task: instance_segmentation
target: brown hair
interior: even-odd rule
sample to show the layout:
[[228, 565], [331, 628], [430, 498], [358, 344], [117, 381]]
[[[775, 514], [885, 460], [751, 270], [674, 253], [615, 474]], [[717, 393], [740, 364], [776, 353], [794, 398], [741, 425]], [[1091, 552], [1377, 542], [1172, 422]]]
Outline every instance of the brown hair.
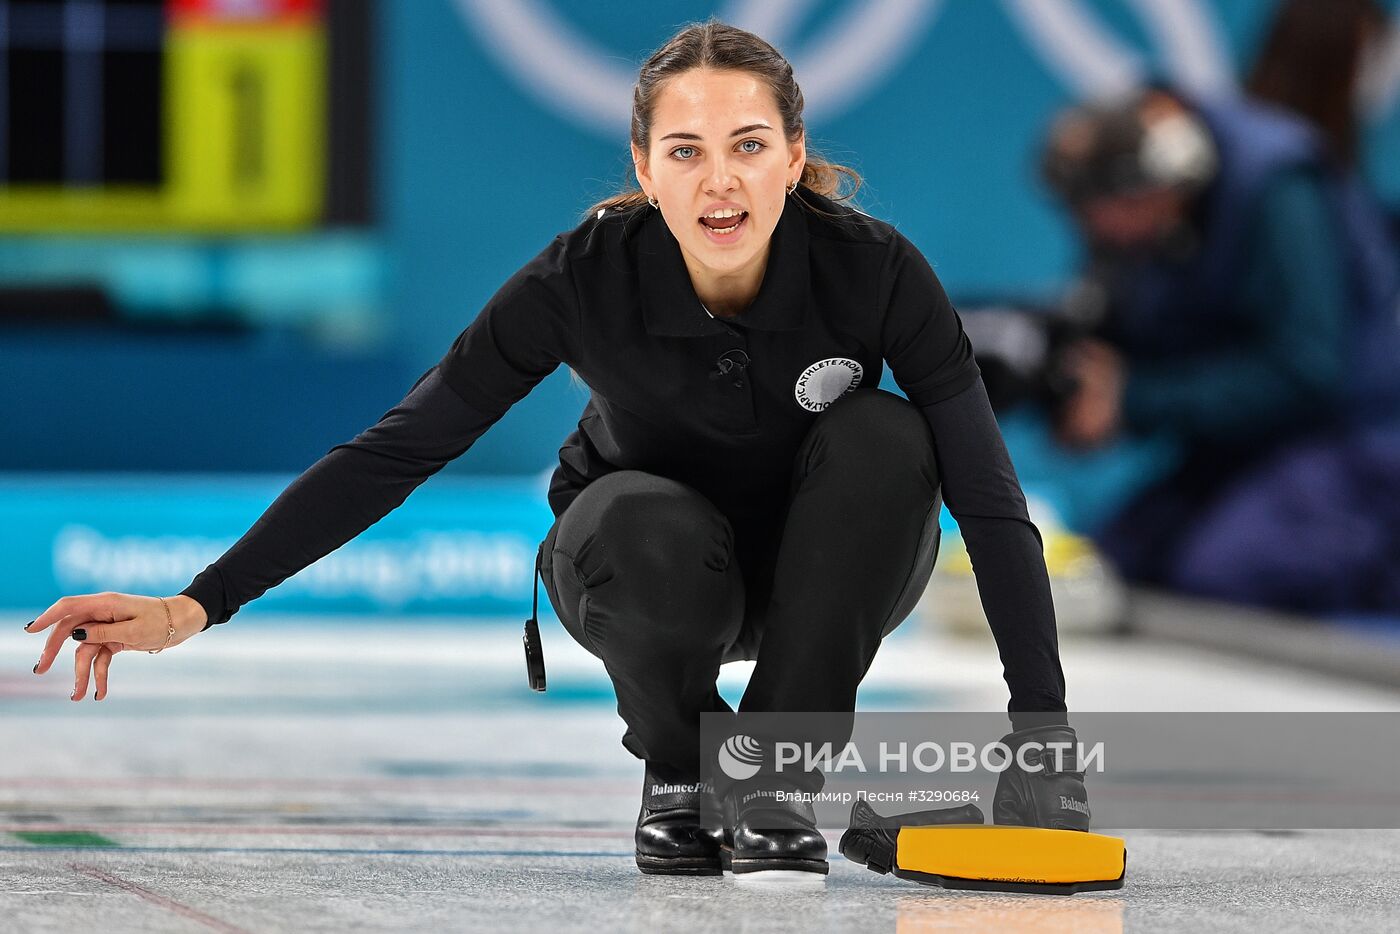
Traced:
[[[773, 93], [780, 114], [784, 137], [790, 144], [802, 137], [805, 129], [803, 118], [804, 100], [789, 63], [771, 44], [754, 34], [712, 18], [706, 22], [688, 24], [651, 55], [641, 67], [633, 95], [630, 136], [633, 143], [644, 153], [649, 152], [655, 103], [667, 80], [696, 68], [747, 72], [766, 82]], [[820, 211], [800, 198], [803, 187], [823, 196], [841, 202], [852, 198], [861, 185], [861, 177], [855, 170], [829, 161], [808, 149], [805, 165], [795, 196], [811, 210]], [[626, 210], [649, 204], [644, 191], [634, 186], [592, 205], [582, 216], [586, 219], [604, 209]], [[840, 194], [842, 176], [851, 179], [855, 185], [847, 194]]]
[[1359, 125], [1353, 96], [1358, 80], [1361, 55], [1367, 39], [1378, 35], [1387, 27], [1387, 11], [1374, 0], [1285, 0], [1275, 18], [1245, 85], [1250, 95], [1294, 111], [1321, 129], [1338, 157], [1349, 164], [1355, 161]]

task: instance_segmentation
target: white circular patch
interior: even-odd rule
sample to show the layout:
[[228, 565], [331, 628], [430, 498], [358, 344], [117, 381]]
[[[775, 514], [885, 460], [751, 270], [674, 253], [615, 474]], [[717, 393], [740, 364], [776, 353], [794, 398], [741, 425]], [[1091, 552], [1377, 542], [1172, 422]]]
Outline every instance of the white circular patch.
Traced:
[[820, 412], [838, 398], [860, 386], [863, 375], [863, 367], [857, 360], [837, 357], [825, 359], [814, 363], [805, 369], [794, 385], [797, 403], [809, 411]]

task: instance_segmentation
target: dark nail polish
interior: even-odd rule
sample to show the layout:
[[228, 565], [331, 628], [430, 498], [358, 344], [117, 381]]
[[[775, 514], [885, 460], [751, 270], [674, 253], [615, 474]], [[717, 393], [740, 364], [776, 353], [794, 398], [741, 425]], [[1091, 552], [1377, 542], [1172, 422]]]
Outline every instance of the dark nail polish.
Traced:
[[77, 695], [75, 690], [74, 692], [70, 694], [70, 700], [75, 701], [77, 700]]
[[34, 663], [36, 664], [33, 667], [33, 673], [37, 673], [38, 663]]
[[98, 691], [94, 690], [93, 698], [94, 702], [98, 700]]
[[36, 620], [32, 620], [25, 624], [23, 628], [27, 631], [29, 626], [33, 624]]
[[87, 635], [85, 629], [81, 628], [77, 628], [72, 631], [72, 639], [79, 641], [84, 641]]

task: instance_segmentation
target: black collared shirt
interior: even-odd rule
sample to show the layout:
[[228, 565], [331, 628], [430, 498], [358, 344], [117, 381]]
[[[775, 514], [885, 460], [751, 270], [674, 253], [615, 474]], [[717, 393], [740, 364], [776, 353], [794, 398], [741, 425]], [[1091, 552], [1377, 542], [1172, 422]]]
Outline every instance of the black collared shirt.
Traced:
[[678, 243], [659, 213], [648, 207], [600, 214], [563, 233], [507, 280], [401, 403], [350, 442], [338, 445], [289, 486], [245, 536], [183, 591], [203, 604], [212, 623], [226, 621], [238, 607], [343, 544], [400, 504], [417, 485], [467, 449], [519, 399], [563, 363], [592, 390], [577, 429], [563, 444], [548, 495], [557, 517], [592, 480], [618, 469], [644, 470], [686, 482], [734, 519], [758, 514], [786, 494], [794, 455], [819, 412], [847, 391], [880, 385], [885, 362], [908, 399], [923, 411], [933, 430], [945, 502], [960, 526], [1001, 655], [1015, 711], [1064, 711], [1064, 690], [1041, 538], [1030, 519], [960, 321], [923, 254], [892, 226], [801, 188], [788, 202], [775, 229], [760, 292], [747, 309], [735, 317], [715, 318], [694, 293]]
[[968, 388], [979, 374], [961, 324], [923, 258], [894, 228], [805, 191], [802, 196], [840, 218], [823, 218], [790, 197], [775, 229], [761, 291], [746, 310], [733, 318], [714, 318], [694, 293], [678, 243], [658, 211], [648, 208], [594, 219], [559, 237], [504, 285], [439, 364], [444, 378], [468, 404], [485, 412], [502, 411], [562, 362], [570, 366], [593, 391], [577, 430], [564, 444], [550, 490], [550, 504], [557, 516], [589, 482], [620, 467], [657, 473], [692, 485], [732, 516], [773, 501], [773, 491], [785, 489], [793, 456], [818, 413], [841, 392], [879, 385], [885, 360], [912, 402], [930, 405]]

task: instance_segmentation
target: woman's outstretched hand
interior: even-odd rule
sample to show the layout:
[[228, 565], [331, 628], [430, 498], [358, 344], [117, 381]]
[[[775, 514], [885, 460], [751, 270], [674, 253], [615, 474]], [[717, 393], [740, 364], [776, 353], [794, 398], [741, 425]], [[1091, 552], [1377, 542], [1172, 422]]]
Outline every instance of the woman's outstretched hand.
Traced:
[[[36, 633], [52, 627], [39, 659], [33, 670], [35, 674], [47, 673], [65, 641], [72, 636], [79, 643], [75, 652], [75, 687], [70, 699], [79, 702], [86, 692], [90, 674], [95, 676], [96, 689], [92, 699], [101, 700], [107, 696], [109, 670], [112, 658], [117, 652], [132, 650], [157, 650], [174, 646], [201, 632], [208, 617], [201, 605], [190, 597], [181, 595], [163, 598], [171, 613], [168, 619], [161, 598], [109, 592], [63, 597], [25, 627], [26, 632]], [[168, 620], [175, 629], [173, 637], [169, 636]]]

